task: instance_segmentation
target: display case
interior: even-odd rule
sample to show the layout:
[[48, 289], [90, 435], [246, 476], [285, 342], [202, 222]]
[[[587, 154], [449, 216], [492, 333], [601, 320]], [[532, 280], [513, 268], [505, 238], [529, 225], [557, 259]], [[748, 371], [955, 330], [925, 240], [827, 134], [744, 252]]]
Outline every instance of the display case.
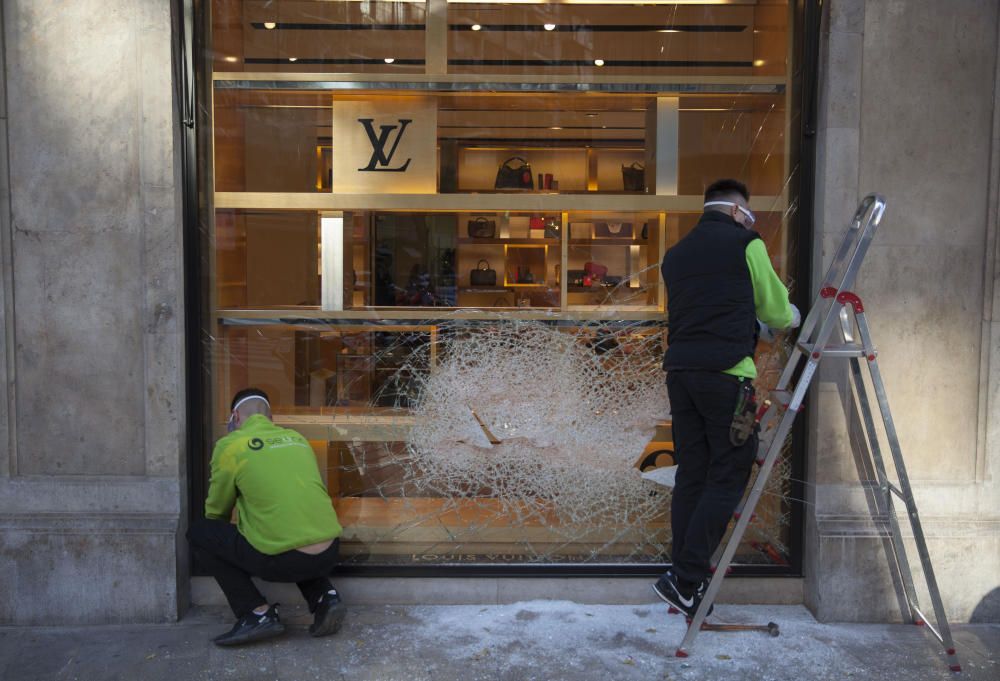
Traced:
[[[277, 423], [303, 432], [313, 443], [345, 531], [341, 550], [346, 562], [403, 565], [456, 563], [661, 563], [670, 541], [666, 499], [631, 477], [625, 449], [669, 445], [660, 363], [666, 340], [666, 295], [658, 268], [665, 252], [691, 229], [702, 211], [702, 191], [714, 179], [737, 176], [749, 185], [762, 234], [780, 277], [794, 280], [796, 151], [789, 133], [796, 116], [789, 67], [791, 4], [785, 0], [697, 5], [553, 2], [219, 1], [210, 2], [209, 97], [202, 102], [211, 136], [200, 153], [212, 180], [204, 198], [204, 257], [208, 305], [204, 326], [208, 440], [222, 436], [232, 392], [252, 384], [269, 392]], [[743, 562], [774, 563], [787, 556], [787, 504], [775, 494], [761, 545], [778, 546], [777, 560], [748, 545], [739, 554]], [[652, 426], [640, 438], [636, 420]]]

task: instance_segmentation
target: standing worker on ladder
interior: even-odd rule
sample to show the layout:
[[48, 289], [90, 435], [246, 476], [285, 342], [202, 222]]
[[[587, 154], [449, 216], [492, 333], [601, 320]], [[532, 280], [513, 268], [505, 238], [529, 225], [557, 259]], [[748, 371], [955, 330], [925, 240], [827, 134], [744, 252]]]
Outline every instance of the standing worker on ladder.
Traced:
[[669, 344], [663, 363], [670, 402], [677, 474], [671, 505], [672, 527], [672, 566], [652, 587], [660, 598], [693, 618], [708, 586], [711, 559], [744, 492], [756, 456], [757, 442], [753, 380], [756, 376], [754, 357], [759, 332], [758, 319], [772, 328], [797, 327], [801, 321], [799, 311], [788, 301], [788, 292], [774, 270], [759, 234], [751, 229], [756, 219], [748, 206], [749, 194], [745, 184], [728, 178], [714, 182], [705, 192], [704, 212], [693, 230], [665, 253], [661, 268], [668, 295]]

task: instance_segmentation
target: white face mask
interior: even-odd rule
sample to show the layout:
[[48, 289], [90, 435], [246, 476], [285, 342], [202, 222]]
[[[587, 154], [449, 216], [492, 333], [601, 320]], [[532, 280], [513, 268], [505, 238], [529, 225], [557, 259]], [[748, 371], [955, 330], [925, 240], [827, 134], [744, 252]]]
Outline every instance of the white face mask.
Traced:
[[755, 216], [751, 211], [731, 201], [712, 201], [704, 203], [705, 208], [712, 206], [721, 205], [736, 207], [746, 217], [747, 221], [745, 226], [749, 228], [753, 226], [755, 222]]

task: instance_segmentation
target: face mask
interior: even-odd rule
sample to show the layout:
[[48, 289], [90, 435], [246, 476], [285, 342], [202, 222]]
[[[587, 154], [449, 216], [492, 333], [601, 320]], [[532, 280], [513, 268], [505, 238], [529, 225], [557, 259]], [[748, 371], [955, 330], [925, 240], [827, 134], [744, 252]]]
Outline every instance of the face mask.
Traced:
[[711, 201], [705, 203], [704, 207], [719, 205], [723, 205], [736, 207], [746, 218], [746, 222], [745, 226], [749, 228], [753, 226], [755, 222], [755, 216], [751, 211], [733, 202], [727, 201]]
[[237, 426], [235, 422], [237, 411], [242, 404], [250, 400], [261, 400], [270, 408], [268, 400], [261, 396], [257, 395], [250, 395], [238, 401], [233, 407], [231, 414], [227, 423], [227, 432], [232, 432], [236, 430]]

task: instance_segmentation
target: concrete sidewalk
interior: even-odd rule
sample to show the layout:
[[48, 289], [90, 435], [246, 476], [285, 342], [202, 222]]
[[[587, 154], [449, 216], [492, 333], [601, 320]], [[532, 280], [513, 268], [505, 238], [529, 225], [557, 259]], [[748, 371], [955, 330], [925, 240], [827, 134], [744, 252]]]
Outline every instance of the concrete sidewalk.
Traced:
[[178, 624], [58, 628], [44, 627], [0, 628], [0, 678], [5, 681], [58, 680], [186, 681], [191, 680], [369, 681], [572, 680], [705, 680], [842, 681], [852, 679], [927, 681], [950, 679], [993, 681], [1000, 679], [1000, 625], [956, 625], [956, 643], [964, 672], [958, 676], [949, 671], [940, 647], [924, 628], [904, 625], [819, 625], [802, 606], [718, 606], [716, 620], [780, 624], [781, 635], [776, 638], [760, 633], [702, 633], [686, 660], [673, 656], [685, 628], [682, 617], [668, 615], [665, 605], [585, 605], [564, 601], [531, 601], [506, 605], [478, 606], [351, 606], [342, 632], [329, 638], [312, 639], [304, 629], [308, 618], [304, 611], [286, 608], [282, 615], [291, 630], [281, 639], [236, 649], [218, 649], [209, 640], [231, 626], [230, 613], [220, 608], [199, 608]]

